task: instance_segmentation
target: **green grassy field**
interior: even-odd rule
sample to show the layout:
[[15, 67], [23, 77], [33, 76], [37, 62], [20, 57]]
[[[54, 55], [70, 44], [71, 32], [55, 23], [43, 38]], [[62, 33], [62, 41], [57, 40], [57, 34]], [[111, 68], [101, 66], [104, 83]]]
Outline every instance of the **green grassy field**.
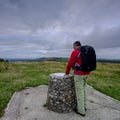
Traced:
[[[66, 62], [18, 62], [14, 63], [0, 62], [0, 116], [2, 116], [5, 109], [11, 97], [15, 91], [18, 91], [25, 88], [26, 87], [43, 85], [48, 85], [49, 75], [50, 74], [56, 72], [65, 72]], [[92, 73], [89, 78], [88, 83], [88, 84], [92, 86], [96, 89], [116, 99], [120, 100], [120, 64], [102, 63], [97, 63], [97, 70], [93, 72]]]

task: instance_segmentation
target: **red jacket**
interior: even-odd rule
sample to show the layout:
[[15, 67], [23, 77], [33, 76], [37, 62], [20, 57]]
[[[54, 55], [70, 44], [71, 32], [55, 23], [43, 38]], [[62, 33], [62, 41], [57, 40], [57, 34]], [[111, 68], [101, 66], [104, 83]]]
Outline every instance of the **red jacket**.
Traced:
[[[78, 55], [80, 52], [80, 50], [74, 50], [71, 55], [68, 63], [66, 69], [66, 74], [69, 74], [71, 68], [74, 68], [74, 64], [77, 63], [80, 65], [81, 65], [81, 58], [78, 57]], [[77, 75], [86, 75], [90, 74], [90, 72], [76, 71], [74, 71], [74, 74]]]

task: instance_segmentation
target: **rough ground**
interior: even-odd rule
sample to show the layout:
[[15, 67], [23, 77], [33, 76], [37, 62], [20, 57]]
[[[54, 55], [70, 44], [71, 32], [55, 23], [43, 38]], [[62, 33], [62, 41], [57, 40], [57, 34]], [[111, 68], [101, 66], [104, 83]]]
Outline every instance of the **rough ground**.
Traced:
[[120, 120], [120, 102], [109, 97], [97, 91], [91, 87], [89, 85], [87, 88], [87, 113], [85, 117], [83, 117], [73, 112], [62, 114], [51, 111], [44, 107], [43, 106], [46, 102], [47, 97], [47, 93], [48, 87], [46, 86], [41, 86], [33, 88], [28, 88], [19, 92], [15, 93], [12, 98], [6, 109], [6, 111], [4, 115], [0, 120]]

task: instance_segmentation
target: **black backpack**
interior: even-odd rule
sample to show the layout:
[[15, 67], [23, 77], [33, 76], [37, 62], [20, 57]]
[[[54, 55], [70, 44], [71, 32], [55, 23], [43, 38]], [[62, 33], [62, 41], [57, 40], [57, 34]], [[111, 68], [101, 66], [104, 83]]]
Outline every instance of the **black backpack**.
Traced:
[[78, 63], [75, 63], [74, 68], [74, 70], [80, 70], [84, 72], [88, 72], [92, 71], [96, 69], [96, 54], [94, 48], [90, 46], [82, 46], [78, 49], [81, 51], [79, 55], [78, 53], [78, 57], [81, 57], [82, 63], [80, 66]]

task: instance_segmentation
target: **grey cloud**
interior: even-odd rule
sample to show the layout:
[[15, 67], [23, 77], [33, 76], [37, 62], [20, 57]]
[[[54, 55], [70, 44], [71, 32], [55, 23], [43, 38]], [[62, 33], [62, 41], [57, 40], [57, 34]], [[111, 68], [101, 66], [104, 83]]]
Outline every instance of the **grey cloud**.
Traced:
[[120, 47], [115, 47], [117, 48], [109, 48], [105, 49], [107, 48], [103, 49], [97, 49], [96, 51], [97, 55], [96, 53], [97, 57], [98, 58], [102, 58], [105, 59], [103, 58], [107, 59], [105, 58], [110, 59], [119, 59], [120, 61], [120, 54], [119, 50], [120, 52]]
[[[89, 44], [93, 45], [97, 49], [109, 48], [116, 47], [120, 47], [120, 37], [119, 33], [120, 29], [120, 17], [119, 13], [120, 9], [120, 0], [99, 0], [101, 1], [95, 0], [0, 0], [0, 45], [6, 47], [7, 52], [9, 48], [14, 51], [16, 50], [16, 53], [23, 52], [26, 47], [26, 52], [32, 53], [31, 49], [41, 52], [45, 55], [49, 55], [41, 50], [49, 50], [53, 51], [59, 49], [72, 49], [72, 43], [76, 40], [80, 40], [84, 44]], [[5, 47], [4, 49], [0, 53], [5, 51]]]
[[[44, 27], [48, 26], [53, 23], [55, 19], [59, 19], [59, 14], [64, 8], [64, 4], [63, 0], [59, 1], [60, 0], [52, 0], [52, 2], [49, 0], [24, 0], [8, 0], [8, 2], [1, 2], [0, 7], [2, 7], [0, 11], [2, 18], [6, 20], [5, 23], [7, 26], [5, 27], [9, 27], [9, 26], [14, 28], [15, 26], [15, 29], [20, 28], [27, 29], [27, 28], [33, 31], [39, 28], [44, 29]], [[4, 20], [1, 19], [2, 22], [4, 23]]]
[[[99, 48], [109, 48], [116, 47], [120, 47], [120, 36], [119, 32], [120, 30], [120, 26], [116, 27], [113, 27], [107, 30], [99, 30], [99, 28], [94, 29], [90, 35], [82, 37], [84, 38], [82, 39], [86, 42], [85, 43], [93, 45], [96, 49]], [[99, 31], [101, 32], [98, 32]]]

